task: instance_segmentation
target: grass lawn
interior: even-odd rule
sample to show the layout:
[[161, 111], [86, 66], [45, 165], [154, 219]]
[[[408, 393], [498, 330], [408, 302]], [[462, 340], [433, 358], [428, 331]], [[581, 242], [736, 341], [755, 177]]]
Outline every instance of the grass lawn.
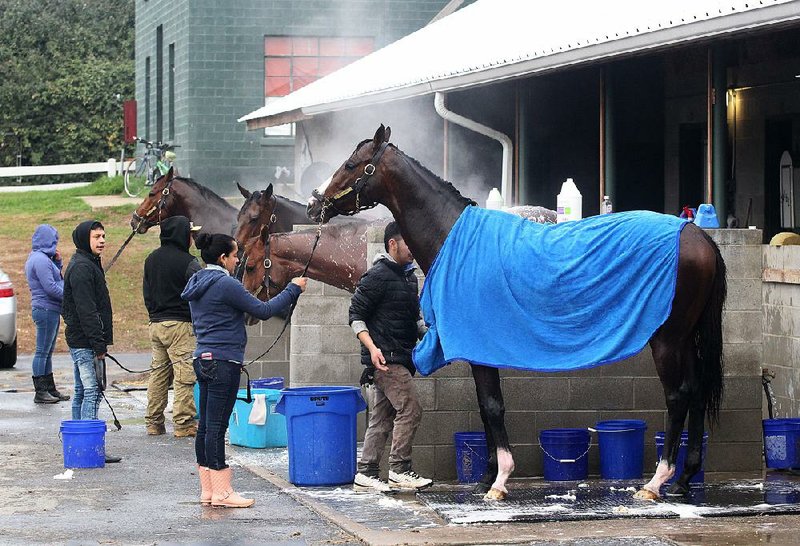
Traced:
[[[103, 223], [107, 234], [103, 262], [108, 263], [131, 232], [130, 221], [133, 205], [93, 209], [82, 200], [80, 196], [101, 195], [120, 195], [122, 191], [122, 177], [102, 179], [86, 187], [65, 190], [16, 193], [0, 193], [0, 266], [12, 279], [17, 297], [18, 311], [18, 350], [20, 354], [29, 354], [35, 351], [35, 327], [31, 319], [30, 296], [24, 272], [24, 264], [31, 249], [31, 237], [36, 226], [42, 223], [48, 223], [58, 228], [60, 239], [58, 247], [63, 257], [65, 268], [75, 251], [71, 232], [83, 220], [96, 219]], [[109, 353], [149, 351], [150, 345], [147, 333], [148, 320], [142, 294], [143, 261], [150, 252], [159, 246], [158, 229], [152, 229], [143, 235], [136, 235], [107, 274], [114, 315], [114, 344]], [[62, 323], [55, 352], [67, 352]]]

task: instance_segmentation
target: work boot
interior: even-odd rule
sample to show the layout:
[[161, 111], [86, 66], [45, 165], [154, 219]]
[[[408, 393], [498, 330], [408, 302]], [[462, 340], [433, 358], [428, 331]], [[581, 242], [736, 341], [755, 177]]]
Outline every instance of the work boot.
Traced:
[[45, 380], [47, 385], [48, 391], [52, 396], [57, 398], [61, 401], [67, 401], [71, 399], [70, 395], [66, 395], [59, 392], [56, 387], [54, 379], [53, 372], [44, 376], [42, 376]]
[[212, 488], [211, 477], [209, 472], [209, 468], [196, 464], [201, 487], [200, 501], [202, 505], [210, 505], [212, 498]]
[[215, 470], [209, 469], [210, 478], [211, 478], [212, 491], [211, 506], [242, 508], [253, 506], [255, 499], [247, 499], [242, 497], [234, 491], [231, 485], [232, 475], [232, 469], [229, 467], [221, 470]]
[[55, 397], [49, 392], [45, 376], [32, 376], [35, 392], [34, 402], [38, 404], [51, 404], [59, 402], [59, 398]]
[[175, 429], [174, 433], [174, 437], [178, 438], [189, 437], [196, 437], [197, 431], [197, 426], [193, 425], [186, 428]]
[[148, 435], [153, 435], [155, 436], [160, 435], [164, 435], [166, 432], [165, 426], [163, 424], [159, 425], [146, 425], [146, 431]]

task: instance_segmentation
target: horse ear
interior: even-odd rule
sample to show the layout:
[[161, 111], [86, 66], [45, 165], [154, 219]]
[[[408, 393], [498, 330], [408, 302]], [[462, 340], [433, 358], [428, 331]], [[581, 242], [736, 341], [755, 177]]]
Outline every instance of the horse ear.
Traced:
[[265, 191], [265, 197], [268, 198], [272, 196], [273, 192], [273, 185], [271, 182], [267, 187]]
[[386, 128], [385, 135], [385, 142], [389, 142], [391, 134], [391, 128], [387, 126]]
[[385, 140], [385, 136], [386, 132], [383, 123], [377, 130], [374, 136], [373, 141], [375, 147], [380, 146]]
[[243, 197], [248, 198], [251, 196], [251, 192], [245, 188], [243, 188], [237, 181], [236, 184], [239, 190]]

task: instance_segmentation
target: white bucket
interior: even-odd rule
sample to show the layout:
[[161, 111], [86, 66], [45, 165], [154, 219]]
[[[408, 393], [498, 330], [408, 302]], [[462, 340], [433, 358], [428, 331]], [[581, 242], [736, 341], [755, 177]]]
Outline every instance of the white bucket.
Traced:
[[567, 178], [562, 185], [561, 191], [557, 197], [557, 223], [575, 220], [580, 220], [582, 217], [582, 196], [572, 178]]

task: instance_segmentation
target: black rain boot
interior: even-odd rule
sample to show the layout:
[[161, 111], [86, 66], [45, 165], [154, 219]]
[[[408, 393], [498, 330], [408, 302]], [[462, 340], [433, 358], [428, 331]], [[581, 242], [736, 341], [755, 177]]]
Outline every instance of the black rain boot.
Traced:
[[57, 398], [61, 401], [67, 401], [71, 399], [70, 395], [66, 395], [59, 392], [56, 387], [53, 374], [51, 373], [41, 377], [43, 377], [47, 383], [48, 392], [53, 396]]
[[52, 396], [48, 390], [46, 381], [44, 376], [36, 377], [37, 376], [32, 376], [35, 389], [35, 393], [34, 402], [38, 404], [51, 404], [59, 402], [59, 398]]

